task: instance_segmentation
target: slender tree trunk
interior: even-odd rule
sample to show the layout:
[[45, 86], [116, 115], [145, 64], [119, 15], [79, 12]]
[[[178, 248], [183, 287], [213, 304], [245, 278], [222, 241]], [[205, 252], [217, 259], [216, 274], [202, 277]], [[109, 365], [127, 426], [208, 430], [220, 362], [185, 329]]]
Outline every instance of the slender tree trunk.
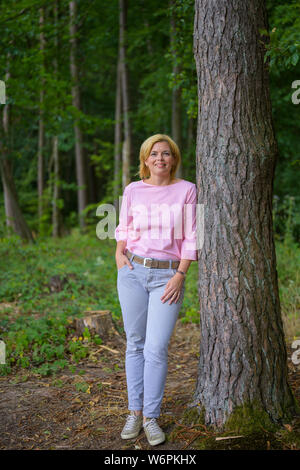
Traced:
[[[147, 52], [149, 56], [153, 56], [153, 48], [150, 36], [151, 35], [147, 35], [146, 39], [147, 51]], [[147, 18], [144, 18], [144, 25], [145, 29], [150, 30], [150, 28], [149, 23]]]
[[[80, 228], [82, 229], [86, 226], [85, 219], [82, 213], [87, 204], [87, 182], [82, 141], [82, 133], [79, 124], [75, 121], [74, 127], [75, 137], [76, 172], [77, 182], [79, 187], [78, 192], [78, 200], [79, 222]], [[72, 91], [73, 105], [77, 110], [81, 110], [80, 98], [80, 94], [78, 74], [78, 70], [76, 62], [77, 44], [76, 36], [77, 32], [76, 21], [76, 1], [70, 1], [69, 5], [70, 9], [70, 34], [71, 38], [70, 41], [71, 45], [70, 58], [70, 63], [72, 83]]]
[[6, 222], [7, 226], [12, 228], [13, 231], [23, 239], [27, 241], [34, 241], [30, 230], [24, 218], [19, 205], [16, 189], [13, 176], [12, 163], [9, 158], [5, 157], [0, 159], [0, 168], [2, 181], [4, 192], [4, 201], [6, 218]]
[[140, 17], [142, 22], [143, 22], [145, 30], [149, 32], [148, 33], [146, 36], [146, 44], [148, 56], [153, 56], [153, 47], [151, 39], [152, 35], [151, 36], [151, 31], [148, 19], [148, 14], [146, 10], [146, 6], [145, 4], [141, 4], [140, 9]]
[[195, 166], [196, 162], [195, 162], [196, 140], [196, 121], [197, 120], [192, 117], [191, 116], [188, 120], [187, 136], [184, 149], [185, 148], [187, 159], [185, 163], [185, 176], [190, 175], [195, 175]]
[[[23, 239], [27, 241], [34, 241], [30, 230], [24, 218], [18, 202], [18, 198], [13, 176], [12, 162], [8, 155], [9, 151], [8, 147], [9, 121], [9, 104], [5, 103], [3, 110], [3, 130], [5, 138], [3, 144], [0, 140], [1, 157], [0, 155], [0, 169], [4, 195], [4, 202], [7, 227], [11, 227], [13, 231]], [[5, 79], [6, 85], [10, 79], [9, 64], [9, 55], [8, 57], [8, 70]]]
[[293, 413], [295, 402], [287, 381], [287, 356], [280, 307], [272, 222], [272, 201], [274, 172], [277, 154], [277, 146], [273, 130], [267, 66], [264, 62], [264, 44], [259, 29], [268, 29], [264, 0], [237, 2], [233, 0], [195, 0], [194, 49], [198, 79], [198, 100], [197, 171], [198, 203], [204, 205], [205, 234], [203, 247], [199, 252], [199, 285], [201, 329], [199, 371], [194, 403], [204, 412], [205, 422], [221, 428], [239, 416], [247, 426], [258, 410], [276, 423]]
[[123, 110], [124, 132], [124, 139], [122, 153], [122, 184], [123, 190], [130, 182], [130, 169], [132, 148], [131, 135], [131, 127], [129, 114], [130, 106], [128, 76], [128, 70], [126, 60], [126, 47], [127, 17], [127, 0], [119, 0], [119, 33], [120, 55], [121, 78]]
[[95, 169], [94, 164], [89, 155], [87, 153], [85, 159], [87, 167], [86, 172], [87, 176], [88, 188], [88, 199], [89, 203], [94, 203], [96, 202], [98, 197], [97, 195], [98, 183], [95, 174]]
[[53, 145], [53, 151], [54, 173], [53, 198], [52, 224], [53, 227], [52, 232], [53, 237], [59, 237], [61, 233], [61, 211], [58, 202], [60, 198], [60, 188], [59, 184], [60, 170], [60, 163], [58, 145], [58, 136], [54, 136], [52, 141]]
[[121, 157], [121, 141], [122, 137], [121, 116], [121, 104], [122, 106], [121, 97], [121, 76], [120, 57], [119, 55], [117, 66], [116, 94], [115, 113], [115, 123], [114, 146], [114, 206], [117, 212], [119, 209], [118, 198], [120, 190], [120, 179]]
[[[175, 86], [172, 91], [172, 137], [179, 147], [180, 150], [182, 150], [182, 129], [181, 106], [181, 95], [182, 91], [180, 86]], [[173, 57], [173, 74], [176, 79], [179, 75], [180, 69], [177, 56], [175, 40], [176, 36], [176, 19], [174, 10], [171, 15], [171, 28], [170, 39], [171, 53]], [[180, 165], [176, 173], [176, 177], [183, 178], [183, 172], [182, 165]], [[170, 0], [170, 8], [174, 4], [174, 0]]]
[[39, 119], [38, 142], [38, 180], [37, 184], [38, 188], [38, 215], [40, 223], [42, 218], [43, 212], [43, 202], [44, 180], [44, 157], [43, 153], [44, 145], [44, 84], [44, 54], [45, 48], [44, 25], [44, 10], [42, 7], [40, 10], [39, 26], [40, 24], [40, 48], [42, 64], [41, 68], [42, 74], [39, 108]]
[[188, 120], [187, 142], [187, 151], [190, 155], [191, 153], [193, 148], [195, 144], [195, 129], [194, 131], [195, 123], [195, 119], [191, 117]]
[[[54, 135], [52, 142], [52, 153], [53, 157], [54, 169], [52, 205], [52, 233], [53, 237], [59, 237], [61, 234], [61, 211], [58, 203], [60, 196], [61, 191], [60, 190], [59, 180], [60, 176], [60, 162], [58, 145], [59, 141], [58, 135]], [[53, 64], [55, 81], [58, 77], [58, 62], [57, 58], [58, 50], [57, 25], [58, 21], [58, 9], [57, 0], [55, 0], [54, 7], [55, 38], [54, 42], [55, 44], [55, 54]]]

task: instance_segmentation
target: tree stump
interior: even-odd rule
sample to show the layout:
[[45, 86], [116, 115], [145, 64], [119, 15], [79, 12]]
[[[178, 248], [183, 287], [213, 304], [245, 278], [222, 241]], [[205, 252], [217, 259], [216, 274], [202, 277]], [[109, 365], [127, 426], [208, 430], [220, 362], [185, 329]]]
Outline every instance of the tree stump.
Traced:
[[88, 328], [90, 332], [99, 335], [100, 338], [103, 339], [107, 338], [113, 334], [119, 335], [114, 326], [111, 313], [109, 310], [96, 310], [92, 311], [85, 311], [86, 316], [82, 318], [76, 319], [76, 334], [82, 335], [85, 328]]

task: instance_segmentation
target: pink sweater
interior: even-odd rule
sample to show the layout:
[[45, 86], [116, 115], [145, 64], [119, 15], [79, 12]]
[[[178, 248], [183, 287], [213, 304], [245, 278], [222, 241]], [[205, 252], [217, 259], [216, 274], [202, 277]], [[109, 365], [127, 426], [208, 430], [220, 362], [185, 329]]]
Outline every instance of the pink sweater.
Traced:
[[152, 185], [140, 180], [131, 183], [125, 187], [123, 195], [118, 226], [115, 231], [115, 240], [126, 240], [126, 248], [137, 255], [164, 260], [178, 260], [182, 259], [197, 260], [196, 237], [196, 208], [197, 196], [195, 184], [185, 180], [180, 181], [171, 185], [164, 186]]

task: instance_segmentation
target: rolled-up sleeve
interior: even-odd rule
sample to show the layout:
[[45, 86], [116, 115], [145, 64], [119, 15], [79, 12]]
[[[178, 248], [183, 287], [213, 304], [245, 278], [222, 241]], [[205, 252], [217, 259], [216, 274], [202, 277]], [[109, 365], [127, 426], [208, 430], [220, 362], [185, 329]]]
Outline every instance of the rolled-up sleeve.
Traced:
[[183, 239], [181, 249], [181, 259], [196, 260], [198, 259], [197, 244], [197, 230], [196, 217], [197, 195], [196, 186], [194, 183], [187, 196], [185, 203], [184, 212], [184, 218]]
[[132, 216], [129, 215], [130, 199], [130, 190], [128, 186], [126, 186], [123, 193], [120, 212], [119, 217], [119, 223], [115, 230], [115, 238], [117, 242], [121, 240], [125, 240], [125, 242], [128, 238], [128, 234], [130, 225], [132, 222]]

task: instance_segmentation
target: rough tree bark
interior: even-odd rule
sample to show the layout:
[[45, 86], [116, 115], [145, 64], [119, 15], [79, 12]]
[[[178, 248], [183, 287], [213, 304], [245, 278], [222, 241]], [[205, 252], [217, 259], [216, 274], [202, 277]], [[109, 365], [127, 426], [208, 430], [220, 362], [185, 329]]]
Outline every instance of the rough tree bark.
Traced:
[[[87, 182], [83, 149], [82, 138], [82, 133], [76, 118], [74, 125], [75, 139], [76, 171], [77, 183], [79, 187], [77, 192], [78, 196], [78, 207], [80, 228], [82, 229], [86, 226], [85, 219], [82, 212], [87, 205]], [[72, 97], [73, 105], [79, 112], [81, 108], [78, 69], [76, 60], [77, 48], [77, 31], [76, 20], [77, 10], [75, 1], [70, 1], [69, 5], [70, 11], [70, 42], [71, 46], [70, 55], [70, 64], [72, 83]]]
[[274, 172], [277, 154], [277, 146], [273, 130], [267, 66], [264, 62], [264, 39], [258, 30], [268, 28], [264, 0], [250, 0], [244, 3], [233, 0], [195, 0], [194, 49], [198, 80], [197, 182], [199, 204], [204, 204], [205, 233], [203, 246], [199, 253], [199, 288], [201, 331], [198, 379], [193, 404], [202, 411], [206, 423], [222, 428], [242, 410], [254, 420], [255, 410], [266, 415], [271, 422], [279, 422], [294, 412], [295, 402], [287, 381], [287, 356], [281, 315], [272, 224], [272, 201]]

